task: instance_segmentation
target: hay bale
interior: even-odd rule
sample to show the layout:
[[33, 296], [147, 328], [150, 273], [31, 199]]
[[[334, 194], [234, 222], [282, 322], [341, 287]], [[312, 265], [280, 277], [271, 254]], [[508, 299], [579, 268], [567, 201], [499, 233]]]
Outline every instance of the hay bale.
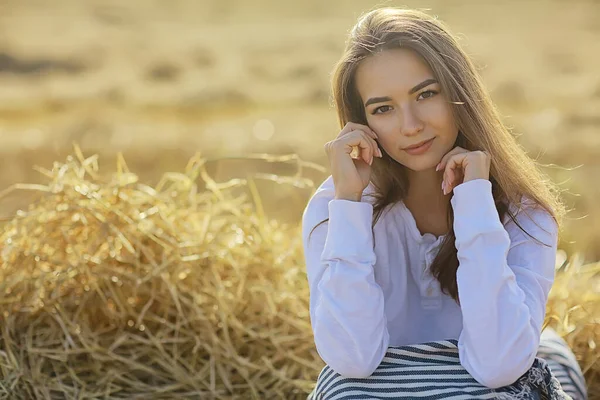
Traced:
[[[117, 173], [107, 180], [99, 176], [97, 157], [84, 158], [76, 147], [76, 157], [69, 157], [65, 163], [55, 163], [51, 171], [40, 169], [49, 179], [48, 185], [18, 185], [20, 189], [39, 190], [43, 195], [5, 224], [0, 241], [2, 261], [0, 276], [2, 335], [0, 342], [0, 398], [22, 399], [109, 398], [114, 399], [219, 398], [291, 398], [296, 393], [306, 397], [322, 364], [313, 344], [308, 313], [308, 290], [303, 265], [299, 229], [261, 218], [245, 196], [234, 197], [229, 189], [245, 182], [215, 183], [206, 173], [202, 157], [193, 158], [184, 173], [167, 173], [155, 189], [139, 182], [121, 159]], [[201, 176], [209, 190], [199, 192], [195, 181]]]
[[[96, 155], [85, 159], [77, 146], [74, 155], [46, 170], [38, 168], [49, 180], [47, 185], [16, 185], [0, 195], [18, 189], [39, 191], [41, 196], [5, 224], [0, 240], [0, 294], [1, 337], [0, 342], [0, 398], [18, 399], [161, 399], [184, 398], [197, 399], [306, 398], [324, 365], [314, 346], [308, 311], [309, 294], [305, 274], [300, 225], [288, 226], [266, 218], [252, 181], [236, 180], [217, 185], [206, 172], [204, 158], [194, 156], [183, 173], [167, 173], [155, 188], [140, 183], [120, 157], [115, 175], [107, 179], [100, 177]], [[570, 260], [562, 251], [558, 257], [556, 282], [550, 294], [546, 321], [572, 346], [589, 383], [590, 400], [600, 399], [600, 357], [596, 347], [600, 337], [599, 264], [584, 265], [576, 254]], [[269, 176], [264, 178], [301, 187], [311, 186], [297, 174], [291, 178]], [[230, 189], [249, 184], [254, 202], [243, 196], [234, 196]], [[269, 161], [297, 161], [299, 172], [304, 164], [295, 157], [265, 158]], [[202, 179], [207, 189], [199, 192], [197, 179]]]
[[576, 253], [569, 257], [560, 249], [557, 255], [557, 269], [555, 282], [549, 296], [545, 325], [551, 326], [569, 345], [573, 351], [585, 376], [588, 388], [589, 400], [600, 400], [600, 352], [597, 348], [600, 344], [600, 263], [584, 264], [582, 255]]

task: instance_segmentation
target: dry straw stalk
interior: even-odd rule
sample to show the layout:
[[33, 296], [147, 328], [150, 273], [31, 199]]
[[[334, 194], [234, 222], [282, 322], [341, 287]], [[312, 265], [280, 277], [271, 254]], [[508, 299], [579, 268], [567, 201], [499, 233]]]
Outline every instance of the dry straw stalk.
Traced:
[[[315, 350], [308, 312], [308, 293], [299, 225], [289, 226], [267, 218], [252, 178], [216, 183], [204, 168], [208, 160], [196, 155], [182, 173], [168, 172], [154, 188], [139, 182], [120, 156], [115, 174], [104, 179], [99, 172], [97, 155], [85, 159], [77, 145], [74, 156], [48, 170], [37, 167], [48, 180], [47, 184], [18, 184], [6, 190], [0, 196], [14, 190], [35, 190], [41, 196], [5, 223], [0, 242], [1, 337], [0, 342], [0, 399], [225, 399], [306, 398], [324, 364]], [[557, 279], [550, 297], [546, 321], [573, 346], [590, 385], [590, 399], [600, 399], [600, 361], [596, 346], [600, 337], [598, 264], [582, 265], [577, 255], [569, 259], [561, 252], [557, 264]], [[267, 162], [290, 162], [297, 166], [296, 175], [289, 177], [263, 174], [252, 177], [301, 188], [315, 188], [311, 181], [302, 177], [302, 168], [324, 169], [291, 156], [256, 155]], [[251, 196], [233, 194], [241, 187], [249, 188]]]

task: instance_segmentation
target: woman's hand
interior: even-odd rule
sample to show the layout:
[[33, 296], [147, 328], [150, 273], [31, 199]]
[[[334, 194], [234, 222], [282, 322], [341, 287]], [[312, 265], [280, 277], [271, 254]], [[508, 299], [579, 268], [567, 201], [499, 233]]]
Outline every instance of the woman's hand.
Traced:
[[376, 140], [379, 137], [368, 126], [360, 124], [348, 122], [338, 135], [336, 139], [325, 144], [325, 150], [330, 162], [335, 191], [335, 197], [339, 199], [346, 199], [356, 201], [360, 201], [363, 192], [370, 182], [371, 166], [374, 157], [383, 157]]
[[469, 151], [457, 146], [447, 153], [436, 167], [436, 171], [444, 170], [442, 186], [442, 190], [445, 195], [451, 192], [458, 185], [465, 182], [476, 179], [489, 179], [490, 162], [491, 160], [489, 154], [483, 151]]

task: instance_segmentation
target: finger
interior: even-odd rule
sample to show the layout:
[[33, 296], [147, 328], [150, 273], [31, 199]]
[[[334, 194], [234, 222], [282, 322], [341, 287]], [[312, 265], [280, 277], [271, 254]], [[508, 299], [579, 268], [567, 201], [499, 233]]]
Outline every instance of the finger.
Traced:
[[445, 168], [444, 173], [444, 188], [445, 186], [444, 194], [450, 193], [457, 184], [456, 179], [456, 175], [457, 170], [463, 168], [463, 162], [469, 153], [462, 153], [460, 154], [456, 154], [449, 159]]
[[379, 144], [377, 143], [375, 139], [374, 139], [370, 136], [366, 135], [366, 136], [372, 145], [373, 153], [372, 152], [373, 157], [382, 157], [382, 154], [379, 148]]
[[464, 164], [460, 164], [455, 167], [455, 168], [451, 169], [451, 173], [449, 176], [449, 180], [450, 188], [454, 188], [455, 187], [462, 182], [462, 176], [463, 176], [462, 172], [464, 168]]
[[447, 166], [444, 171], [443, 175], [442, 184], [442, 190], [444, 195], [446, 195], [448, 193], [448, 189], [450, 186], [449, 167], [450, 166]]
[[372, 164], [372, 160], [374, 157], [379, 155], [379, 151], [377, 142], [370, 136], [368, 134], [361, 130], [361, 133], [364, 137], [371, 145], [370, 158]]
[[453, 183], [454, 175], [454, 168], [456, 168], [458, 162], [457, 160], [458, 158], [456, 154], [448, 159], [444, 170], [444, 181], [446, 184], [446, 188], [449, 188], [452, 183]]
[[446, 171], [447, 176], [445, 178], [445, 194], [449, 193], [452, 191], [454, 180], [454, 172], [452, 168], [447, 168]]
[[458, 146], [457, 146], [451, 150], [443, 156], [440, 162], [436, 168], [436, 171], [442, 170], [444, 169], [446, 164], [450, 158], [457, 154], [468, 152], [467, 150], [462, 148]]
[[378, 136], [369, 126], [352, 122], [348, 122], [345, 127], [343, 131], [347, 129], [346, 133], [356, 130], [361, 130], [363, 131], [375, 139], [378, 139]]
[[440, 171], [444, 169], [448, 159], [456, 154], [464, 153], [469, 151], [459, 146], [457, 146], [444, 155], [439, 163], [436, 167], [436, 171]]
[[381, 151], [380, 144], [374, 139], [371, 141], [373, 142], [374, 152], [374, 156], [381, 158], [383, 157], [383, 155]]
[[363, 124], [354, 123], [350, 123], [353, 127], [354, 125], [354, 129], [361, 130], [368, 134], [375, 139], [378, 139], [378, 135], [368, 126]]
[[[371, 164], [374, 152], [375, 143], [373, 139], [367, 135], [364, 131], [360, 130], [356, 130], [349, 133], [346, 151], [350, 154], [352, 158], [357, 159], [363, 159], [367, 164]], [[348, 146], [351, 149], [348, 152]]]
[[338, 139], [350, 133], [355, 130], [355, 128], [351, 123], [347, 123], [339, 133], [336, 138], [337, 139]]
[[367, 141], [371, 144], [371, 148], [372, 152], [370, 153], [371, 157], [372, 158], [376, 156], [380, 156], [379, 146], [375, 140], [363, 131], [360, 130], [355, 132], [360, 132]]

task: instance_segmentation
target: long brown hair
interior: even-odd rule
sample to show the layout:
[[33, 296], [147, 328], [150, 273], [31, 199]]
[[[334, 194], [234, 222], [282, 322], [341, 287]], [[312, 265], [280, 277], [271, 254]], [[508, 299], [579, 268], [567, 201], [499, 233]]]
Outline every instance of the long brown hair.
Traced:
[[[507, 213], [516, 225], [531, 237], [517, 222], [515, 216], [507, 206], [512, 203], [521, 209], [523, 196], [545, 209], [560, 227], [565, 211], [558, 188], [541, 173], [535, 161], [530, 158], [503, 123], [472, 62], [445, 25], [433, 17], [421, 11], [393, 8], [379, 8], [364, 14], [350, 32], [343, 55], [336, 65], [332, 75], [333, 99], [341, 128], [349, 121], [367, 125], [367, 120], [361, 99], [355, 85], [355, 73], [360, 62], [376, 52], [398, 48], [408, 48], [420, 55], [430, 67], [441, 88], [442, 95], [452, 104], [451, 109], [459, 131], [456, 144], [470, 151], [480, 150], [488, 152], [491, 156], [490, 179], [496, 207], [501, 221]], [[374, 157], [371, 179], [374, 191], [371, 195], [375, 200], [373, 204], [373, 227], [386, 207], [405, 198], [408, 191], [408, 181], [405, 167], [392, 158], [381, 147], [383, 158]], [[431, 273], [440, 282], [441, 290], [459, 302], [456, 274], [458, 266], [457, 252], [453, 227], [453, 210], [450, 206], [447, 217], [450, 230], [431, 266]]]

